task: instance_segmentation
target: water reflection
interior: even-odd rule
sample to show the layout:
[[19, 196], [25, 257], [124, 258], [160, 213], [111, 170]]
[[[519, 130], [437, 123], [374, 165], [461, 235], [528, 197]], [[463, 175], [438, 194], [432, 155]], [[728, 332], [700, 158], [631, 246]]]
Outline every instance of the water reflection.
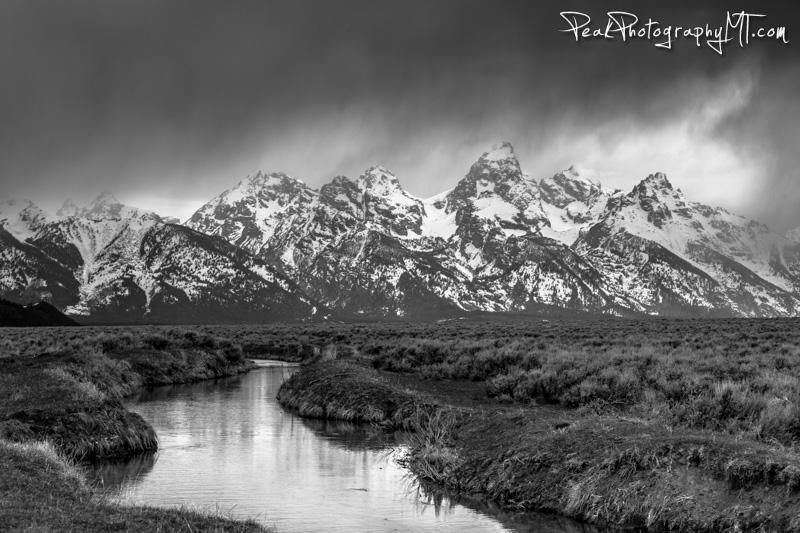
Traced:
[[190, 385], [163, 387], [144, 392], [132, 408], [150, 422], [159, 434], [160, 449], [157, 454], [138, 457], [124, 463], [108, 463], [94, 467], [96, 482], [122, 500], [165, 506], [191, 505], [231, 511], [232, 515], [255, 518], [283, 533], [295, 531], [546, 531], [577, 532], [576, 528], [544, 529], [535, 527], [538, 519], [526, 518], [519, 526], [504, 515], [491, 516], [491, 509], [464, 505], [449, 496], [415, 484], [395, 462], [389, 453], [397, 444], [396, 437], [371, 426], [335, 421], [302, 419], [281, 408], [274, 398], [280, 385], [296, 368], [285, 365], [263, 367], [246, 375]]
[[337, 445], [355, 451], [365, 449], [385, 449], [398, 444], [397, 434], [389, 433], [379, 427], [369, 424], [359, 424], [345, 421], [321, 419], [300, 418], [301, 423], [321, 438], [328, 440]]
[[122, 461], [100, 461], [90, 466], [88, 478], [90, 482], [104, 492], [112, 494], [117, 493], [125, 486], [136, 483], [140, 477], [146, 476], [154, 467], [156, 460], [156, 454], [142, 454]]
[[437, 517], [452, 510], [458, 506], [464, 506], [497, 519], [509, 531], [515, 531], [521, 533], [597, 533], [598, 529], [590, 525], [584, 524], [562, 517], [537, 513], [512, 513], [505, 511], [493, 504], [479, 501], [471, 500], [452, 494], [438, 486], [421, 480], [408, 473], [404, 479], [407, 498], [417, 507], [417, 512], [421, 514], [432, 510]]

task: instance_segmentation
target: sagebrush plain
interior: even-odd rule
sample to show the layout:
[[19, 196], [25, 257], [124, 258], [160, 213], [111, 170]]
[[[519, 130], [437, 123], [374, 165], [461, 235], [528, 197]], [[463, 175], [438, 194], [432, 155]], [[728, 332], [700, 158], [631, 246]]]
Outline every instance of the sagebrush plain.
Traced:
[[[800, 491], [800, 319], [552, 319], [516, 318], [424, 322], [345, 322], [244, 325], [154, 326], [86, 326], [74, 328], [3, 329], [0, 344], [0, 428], [7, 442], [49, 442], [57, 453], [73, 458], [130, 453], [149, 446], [147, 430], [119, 402], [140, 387], [207, 378], [247, 369], [247, 360], [259, 358], [304, 362], [303, 370], [282, 389], [282, 402], [308, 416], [361, 420], [410, 431], [405, 465], [421, 478], [443, 488], [512, 509], [554, 512], [603, 526], [653, 529], [790, 531], [799, 526]], [[69, 423], [86, 422], [76, 432]]]

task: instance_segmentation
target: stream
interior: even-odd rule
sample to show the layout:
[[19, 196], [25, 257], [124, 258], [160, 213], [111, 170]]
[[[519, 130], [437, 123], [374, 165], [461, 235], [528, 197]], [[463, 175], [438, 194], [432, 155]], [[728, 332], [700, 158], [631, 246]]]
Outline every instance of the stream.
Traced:
[[508, 514], [489, 507], [461, 502], [444, 494], [426, 491], [393, 458], [403, 450], [398, 438], [369, 425], [301, 418], [280, 406], [274, 398], [282, 382], [298, 369], [297, 365], [262, 361], [258, 369], [244, 375], [186, 385], [166, 386], [144, 391], [129, 408], [143, 416], [156, 430], [161, 445], [158, 452], [126, 461], [91, 465], [90, 475], [96, 484], [123, 502], [167, 506], [179, 506], [220, 512], [229, 517], [252, 518], [283, 533], [321, 531], [346, 532], [388, 531], [491, 532], [500, 531], [582, 533], [596, 530], [561, 518], [532, 514]]

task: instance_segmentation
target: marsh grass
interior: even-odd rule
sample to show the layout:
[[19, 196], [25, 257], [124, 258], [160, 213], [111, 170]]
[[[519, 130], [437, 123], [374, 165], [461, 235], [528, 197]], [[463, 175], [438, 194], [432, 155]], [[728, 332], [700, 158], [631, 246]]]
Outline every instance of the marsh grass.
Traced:
[[243, 372], [251, 367], [240, 346], [228, 339], [189, 329], [165, 328], [43, 328], [24, 330], [3, 330], [11, 334], [2, 342], [9, 351], [0, 360], [0, 437], [19, 442], [47, 439], [69, 456], [84, 459], [122, 456], [155, 450], [158, 444], [155, 432], [141, 417], [126, 410], [122, 402], [145, 386], [189, 382]]
[[220, 326], [229, 335], [239, 335], [244, 346], [259, 346], [263, 356], [305, 356], [305, 361], [347, 357], [388, 372], [415, 373], [427, 379], [467, 380], [485, 383], [486, 395], [502, 402], [514, 402], [522, 405], [545, 404], [607, 412], [625, 412], [674, 427], [711, 430], [731, 435], [790, 445], [800, 437], [800, 319], [614, 320], [552, 320], [548, 322], [520, 319], [504, 321], [456, 321], [440, 324], [415, 323], [282, 325], [250, 327]]
[[[771, 521], [740, 496], [754, 490], [778, 510], [800, 490], [800, 470], [794, 450], [800, 437], [800, 319], [548, 321], [518, 319], [501, 321], [454, 321], [440, 324], [402, 323], [164, 327], [132, 327], [2, 331], [0, 362], [7, 369], [42, 356], [54, 360], [53, 374], [41, 374], [34, 389], [30, 380], [0, 376], [0, 432], [26, 440], [39, 436], [26, 417], [6, 415], [24, 410], [35, 389], [52, 398], [75, 398], [81, 405], [111, 404], [137, 384], [158, 383], [174, 374], [196, 379], [209, 375], [207, 367], [232, 368], [246, 356], [315, 362], [283, 384], [281, 400], [307, 416], [369, 421], [384, 428], [413, 428], [419, 474], [461, 491], [482, 494], [508, 508], [536, 508], [641, 527], [656, 524], [677, 529], [800, 531], [800, 515], [789, 505], [779, 522]], [[474, 381], [506, 411], [470, 416], [457, 422], [442, 420], [438, 409], [413, 392], [395, 387], [365, 366], [388, 372], [410, 373], [428, 380]], [[510, 412], [509, 402], [528, 410], [544, 404], [563, 411], [567, 422], [555, 428]], [[132, 379], [108, 387], [104, 373]], [[71, 367], [68, 358], [100, 356]], [[686, 487], [703, 487], [707, 492], [692, 492]]]
[[0, 348], [0, 439], [0, 502], [0, 529], [35, 531], [267, 531], [253, 521], [233, 521], [222, 512], [188, 508], [171, 510], [121, 504], [104, 496], [86, 482], [70, 461], [125, 456], [157, 450], [158, 440], [153, 428], [137, 414], [127, 411], [122, 402], [145, 386], [170, 383], [180, 383], [244, 372], [251, 368], [240, 346], [229, 339], [190, 329], [141, 327], [137, 328], [39, 328], [22, 331], [6, 329]]
[[405, 453], [396, 459], [397, 463], [415, 473], [424, 480], [433, 482], [445, 486], [449, 485], [454, 470], [460, 463], [455, 437], [457, 428], [464, 418], [464, 413], [458, 410], [442, 408], [432, 410], [424, 406], [420, 406], [413, 413], [407, 416], [406, 421], [403, 425], [407, 432], [404, 435]]
[[[326, 338], [317, 338], [323, 326], [288, 333], [299, 343], [308, 343], [317, 356], [288, 382], [294, 406], [310, 401], [316, 408], [315, 415], [337, 417], [340, 411], [323, 408], [330, 398], [347, 398], [347, 417], [403, 390], [366, 368], [416, 375], [392, 380], [393, 384], [443, 380], [471, 381], [489, 397], [463, 412], [447, 405], [424, 404], [419, 396], [395, 404], [393, 427], [411, 429], [401, 463], [421, 478], [459, 493], [477, 495], [508, 509], [549, 511], [608, 526], [639, 529], [693, 531], [800, 531], [798, 500], [800, 473], [797, 444], [800, 433], [800, 320], [636, 321], [462, 324], [432, 328], [421, 324], [340, 326]], [[345, 368], [340, 361], [317, 362], [336, 338], [337, 353], [352, 353]], [[454, 394], [458, 387], [432, 383], [419, 389]]]
[[[42, 354], [106, 354], [110, 360], [127, 359], [148, 383], [166, 383], [176, 372], [200, 380], [214, 375], [206, 370], [210, 358], [235, 364], [247, 355], [297, 361], [354, 360], [391, 372], [412, 372], [429, 379], [450, 379], [482, 382], [489, 397], [522, 405], [549, 404], [598, 412], [626, 412], [673, 427], [707, 429], [742, 437], [789, 445], [800, 439], [800, 319], [616, 320], [518, 320], [454, 321], [438, 324], [419, 323], [319, 324], [172, 327], [134, 326], [4, 330], [1, 357], [30, 357]], [[180, 359], [163, 360], [160, 354], [182, 352]], [[126, 392], [100, 389], [113, 398]], [[88, 386], [85, 395], [92, 398], [93, 391]]]
[[77, 465], [60, 453], [55, 445], [45, 442], [11, 443], [0, 439], [0, 468], [4, 472], [0, 479], [0, 523], [5, 531], [69, 531], [94, 532], [120, 531], [127, 532], [153, 531], [168, 532], [212, 532], [261, 533], [272, 531], [251, 520], [235, 520], [226, 510], [187, 506], [177, 509], [163, 509], [147, 506], [123, 504], [107, 497], [92, 488]]
[[303, 371], [296, 373], [282, 383], [277, 396], [278, 401], [283, 405], [297, 410], [301, 416], [370, 423], [387, 428], [402, 429], [407, 422], [411, 413], [424, 403], [417, 395], [391, 386], [368, 369], [334, 360], [326, 360], [313, 365], [304, 367]]

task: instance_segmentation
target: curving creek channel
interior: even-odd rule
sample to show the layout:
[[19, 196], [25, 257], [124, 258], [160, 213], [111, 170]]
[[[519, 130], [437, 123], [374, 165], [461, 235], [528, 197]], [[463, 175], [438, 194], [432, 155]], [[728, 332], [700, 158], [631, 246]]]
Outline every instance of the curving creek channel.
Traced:
[[397, 437], [366, 425], [301, 418], [280, 406], [275, 398], [282, 381], [298, 369], [296, 365], [262, 361], [259, 368], [243, 375], [188, 385], [159, 387], [143, 392], [129, 408], [143, 416], [157, 430], [161, 446], [157, 453], [123, 462], [90, 465], [90, 474], [96, 483], [124, 502], [205, 509], [240, 518], [252, 518], [274, 528], [280, 533], [323, 531], [343, 532], [392, 531], [480, 532], [520, 531], [585, 533], [596, 530], [562, 518], [530, 514], [512, 515], [424, 490], [394, 459], [402, 446]]

